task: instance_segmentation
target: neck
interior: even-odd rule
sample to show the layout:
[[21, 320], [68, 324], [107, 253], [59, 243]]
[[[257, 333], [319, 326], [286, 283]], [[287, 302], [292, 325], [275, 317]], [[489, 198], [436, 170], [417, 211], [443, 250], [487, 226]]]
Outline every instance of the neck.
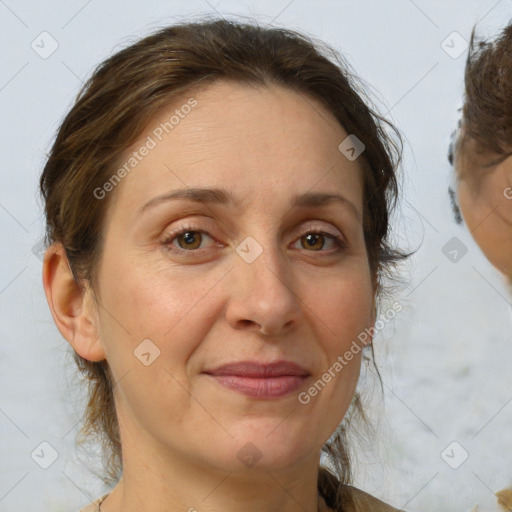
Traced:
[[124, 452], [125, 460], [131, 460], [132, 464], [123, 464], [123, 476], [115, 488], [101, 505], [101, 512], [139, 512], [143, 511], [162, 512], [172, 512], [176, 511], [199, 512], [206, 509], [210, 512], [239, 512], [241, 503], [245, 512], [325, 512], [329, 510], [317, 490], [317, 483], [319, 456], [307, 461], [301, 461], [300, 467], [277, 470], [270, 468], [251, 468], [244, 471], [226, 470], [202, 466], [189, 460], [176, 457], [167, 457], [165, 461], [160, 457], [147, 458], [149, 452], [140, 450], [138, 460], [131, 459], [129, 454]]

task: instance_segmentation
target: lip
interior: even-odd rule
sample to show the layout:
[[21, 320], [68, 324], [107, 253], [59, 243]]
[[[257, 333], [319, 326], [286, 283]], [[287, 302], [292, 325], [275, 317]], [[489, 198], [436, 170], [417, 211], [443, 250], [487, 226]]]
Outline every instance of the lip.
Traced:
[[264, 399], [280, 398], [296, 391], [310, 375], [308, 371], [299, 365], [289, 361], [281, 361], [266, 363], [254, 361], [241, 361], [223, 365], [211, 370], [204, 371], [203, 373], [215, 379], [218, 383], [227, 388], [250, 397]]
[[255, 361], [240, 361], [226, 364], [204, 372], [216, 376], [235, 376], [253, 378], [267, 378], [289, 376], [308, 376], [309, 372], [298, 364], [290, 361], [279, 361], [266, 363]]

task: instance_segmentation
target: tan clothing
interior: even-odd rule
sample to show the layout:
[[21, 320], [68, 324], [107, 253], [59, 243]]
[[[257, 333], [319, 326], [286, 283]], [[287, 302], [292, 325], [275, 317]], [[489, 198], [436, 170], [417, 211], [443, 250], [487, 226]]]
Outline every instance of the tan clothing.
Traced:
[[503, 511], [512, 511], [512, 488], [508, 488], [500, 491], [496, 493], [498, 500], [499, 505], [502, 507]]
[[[512, 511], [512, 488], [508, 488], [500, 491], [496, 493], [497, 501], [498, 499], [499, 510], [503, 512], [508, 512]], [[482, 512], [478, 506], [475, 506], [470, 512]]]

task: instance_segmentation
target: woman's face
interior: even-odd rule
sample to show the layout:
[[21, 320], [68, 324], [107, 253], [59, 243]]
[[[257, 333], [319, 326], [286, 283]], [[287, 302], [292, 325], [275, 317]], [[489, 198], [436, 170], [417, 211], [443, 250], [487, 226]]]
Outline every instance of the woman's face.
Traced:
[[[362, 172], [359, 162], [347, 159], [337, 147], [349, 135], [322, 106], [289, 90], [277, 87], [257, 89], [217, 80], [213, 85], [160, 112], [149, 124], [146, 131], [124, 156], [119, 168], [132, 157], [138, 162], [113, 190], [105, 225], [103, 254], [99, 263], [98, 335], [117, 384], [114, 389], [125, 457], [130, 450], [198, 462], [205, 465], [240, 470], [250, 459], [267, 468], [288, 467], [318, 456], [319, 449], [340, 423], [352, 399], [360, 369], [360, 351], [339, 371], [332, 370], [360, 333], [374, 322], [374, 295], [362, 228]], [[304, 393], [324, 376], [320, 390], [308, 402]], [[295, 364], [274, 367], [271, 379], [268, 364], [284, 361]]]
[[[491, 264], [512, 280], [512, 156], [493, 166], [491, 157], [483, 158], [475, 156], [470, 163], [466, 157], [456, 162], [456, 171], [458, 180], [457, 193], [460, 209], [466, 224], [476, 242]], [[465, 150], [473, 154], [471, 142], [465, 144]]]

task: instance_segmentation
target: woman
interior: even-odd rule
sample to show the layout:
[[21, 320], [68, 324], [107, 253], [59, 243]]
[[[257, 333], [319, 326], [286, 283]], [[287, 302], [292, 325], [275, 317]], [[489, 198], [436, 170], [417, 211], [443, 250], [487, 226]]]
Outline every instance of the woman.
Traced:
[[[388, 246], [388, 217], [397, 195], [396, 171], [400, 158], [400, 136], [386, 134], [386, 123], [369, 106], [348, 67], [297, 32], [218, 20], [170, 26], [124, 49], [101, 64], [84, 87], [59, 130], [41, 178], [47, 224], [47, 243], [43, 273], [44, 290], [57, 328], [73, 347], [75, 360], [89, 382], [90, 395], [83, 435], [98, 434], [103, 439], [108, 473], [105, 480], [118, 482], [113, 490], [83, 510], [119, 511], [222, 510], [337, 511], [396, 510], [351, 485], [350, 457], [344, 433], [353, 417], [363, 412], [356, 390], [364, 347], [370, 350], [383, 275], [403, 255]], [[331, 459], [330, 469], [319, 465], [322, 450]]]
[[465, 95], [461, 122], [455, 137], [455, 142], [449, 153], [449, 160], [454, 166], [455, 172], [458, 204], [455, 209], [459, 208], [463, 218], [476, 242], [490, 262], [508, 278], [512, 280], [512, 60], [512, 24], [506, 27], [496, 41], [476, 44], [474, 30], [472, 35], [465, 73]]
[[[495, 41], [482, 41], [476, 44], [474, 29], [471, 38], [465, 73], [465, 91], [462, 117], [449, 150], [449, 161], [454, 167], [456, 182], [456, 194], [452, 188], [450, 194], [455, 215], [460, 223], [463, 219], [476, 242], [489, 261], [507, 278], [509, 285], [512, 285], [512, 57], [512, 23], [506, 27]], [[500, 510], [512, 511], [512, 489], [505, 489], [497, 493]]]

